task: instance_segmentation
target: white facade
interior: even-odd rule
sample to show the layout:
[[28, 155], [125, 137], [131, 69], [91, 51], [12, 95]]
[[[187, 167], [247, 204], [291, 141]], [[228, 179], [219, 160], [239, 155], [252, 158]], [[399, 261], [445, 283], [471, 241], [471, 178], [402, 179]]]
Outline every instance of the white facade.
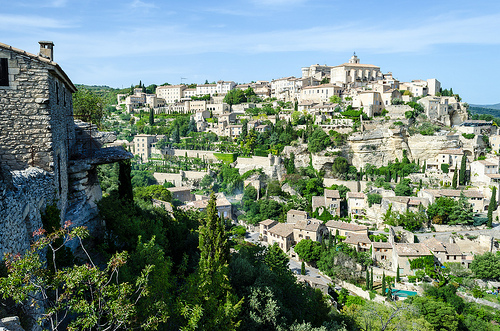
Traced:
[[181, 100], [184, 96], [183, 92], [187, 87], [184, 85], [175, 85], [171, 86], [161, 86], [157, 87], [156, 92], [157, 97], [165, 100], [166, 104], [172, 104], [177, 102]]

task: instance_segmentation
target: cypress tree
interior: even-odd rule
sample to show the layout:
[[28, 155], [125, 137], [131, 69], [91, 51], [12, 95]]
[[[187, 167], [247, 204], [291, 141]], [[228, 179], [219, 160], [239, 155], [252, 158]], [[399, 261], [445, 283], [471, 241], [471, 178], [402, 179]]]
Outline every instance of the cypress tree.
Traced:
[[123, 160], [118, 162], [119, 166], [118, 179], [118, 189], [119, 197], [125, 201], [129, 203], [133, 202], [133, 193], [131, 181], [131, 164], [130, 160]]
[[333, 248], [333, 236], [329, 231], [329, 241], [328, 248], [331, 249]]
[[336, 247], [337, 243], [337, 238], [339, 234], [338, 228], [336, 231], [336, 234], [334, 238], [334, 244]]
[[383, 272], [382, 281], [382, 295], [385, 295], [386, 293], [386, 287], [385, 272]]
[[371, 275], [370, 286], [370, 290], [373, 290], [374, 277], [373, 272], [373, 268], [371, 268]]
[[304, 261], [302, 261], [301, 268], [301, 275], [306, 275], [306, 272], [305, 265]]
[[462, 156], [460, 172], [459, 177], [459, 185], [465, 185], [467, 180], [466, 175], [466, 159], [465, 152], [463, 156]]
[[495, 185], [492, 190], [492, 192], [490, 202], [488, 208], [488, 213], [487, 215], [488, 219], [487, 226], [491, 228], [492, 226], [493, 216], [493, 212], [496, 210], [497, 206], [496, 198], [497, 190]]
[[457, 181], [458, 173], [457, 175], [458, 171], [456, 163], [455, 165], [455, 169], [452, 181], [452, 186], [455, 190], [457, 187]]
[[422, 172], [425, 173], [426, 169], [426, 162], [425, 159], [422, 167]]
[[370, 288], [370, 275], [368, 267], [367, 269], [366, 267], [365, 283], [366, 290], [369, 290]]
[[396, 282], [400, 282], [400, 272], [399, 265], [397, 265], [396, 281]]
[[152, 108], [150, 109], [149, 118], [149, 123], [152, 127], [154, 124], [154, 109]]
[[326, 249], [326, 243], [325, 238], [322, 238], [321, 243], [321, 250], [323, 253]]
[[[216, 206], [216, 197], [212, 191], [207, 208], [207, 214], [199, 229], [199, 242], [200, 256], [198, 272], [198, 283], [197, 287], [199, 304], [203, 307], [203, 316], [200, 321], [200, 325], [204, 325], [206, 329], [230, 329], [234, 328], [233, 316], [236, 316], [241, 306], [242, 301], [236, 303], [235, 298], [231, 296], [231, 287], [228, 277], [228, 273], [229, 247], [223, 219], [219, 218]], [[236, 315], [232, 315], [235, 311]]]

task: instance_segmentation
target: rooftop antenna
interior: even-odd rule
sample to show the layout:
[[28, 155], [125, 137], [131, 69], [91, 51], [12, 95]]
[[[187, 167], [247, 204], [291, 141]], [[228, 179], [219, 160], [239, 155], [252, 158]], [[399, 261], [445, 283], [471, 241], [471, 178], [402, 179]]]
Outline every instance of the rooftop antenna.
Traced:
[[187, 80], [187, 78], [185, 78], [181, 77], [181, 85], [183, 82], [183, 80]]

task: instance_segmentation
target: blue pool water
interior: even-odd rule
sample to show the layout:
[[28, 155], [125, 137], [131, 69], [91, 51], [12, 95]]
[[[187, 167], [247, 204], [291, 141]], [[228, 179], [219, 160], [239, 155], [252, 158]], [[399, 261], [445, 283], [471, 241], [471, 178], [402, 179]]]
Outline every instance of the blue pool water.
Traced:
[[[411, 296], [416, 296], [417, 294], [418, 293], [414, 291], [400, 290], [396, 289], [392, 289], [392, 295], [399, 296], [397, 297], [405, 298]], [[389, 289], [386, 289], [386, 293], [388, 290]]]

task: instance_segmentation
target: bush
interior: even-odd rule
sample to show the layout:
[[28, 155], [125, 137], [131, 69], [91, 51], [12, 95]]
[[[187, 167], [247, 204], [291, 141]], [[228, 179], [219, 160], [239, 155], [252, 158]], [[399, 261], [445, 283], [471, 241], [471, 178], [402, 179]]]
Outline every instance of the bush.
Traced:
[[449, 171], [449, 164], [444, 163], [442, 164], [441, 165], [441, 169], [443, 172], [444, 173], [448, 173]]
[[226, 153], [228, 154], [222, 153], [214, 153], [214, 156], [218, 159], [225, 163], [233, 163], [236, 159], [238, 155], [237, 153]]
[[470, 134], [462, 133], [462, 136], [467, 139], [473, 139], [475, 136], [476, 135], [472, 133]]

